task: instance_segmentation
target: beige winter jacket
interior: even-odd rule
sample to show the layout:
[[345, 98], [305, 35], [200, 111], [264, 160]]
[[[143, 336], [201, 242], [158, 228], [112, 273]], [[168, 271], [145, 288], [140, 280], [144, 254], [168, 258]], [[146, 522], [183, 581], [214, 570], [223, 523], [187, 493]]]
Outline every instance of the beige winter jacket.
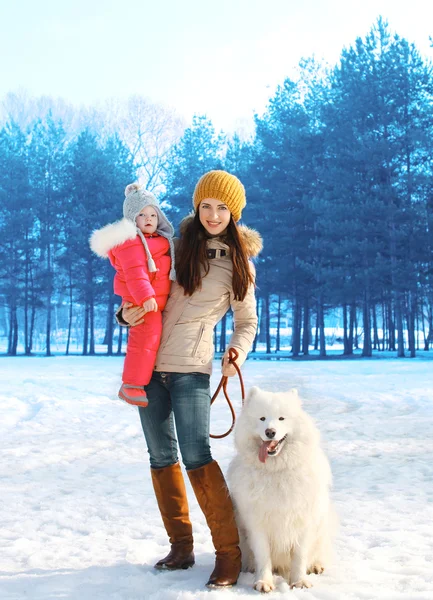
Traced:
[[[243, 302], [234, 300], [232, 288], [232, 262], [229, 252], [229, 247], [219, 238], [210, 238], [207, 243], [208, 249], [216, 249], [217, 257], [209, 259], [210, 268], [208, 273], [202, 280], [201, 289], [188, 296], [184, 295], [183, 288], [176, 283], [172, 284], [170, 296], [163, 314], [163, 331], [159, 350], [156, 359], [155, 370], [162, 372], [192, 372], [211, 373], [214, 350], [213, 333], [216, 325], [231, 306], [234, 318], [234, 331], [228, 345], [239, 352], [238, 365], [242, 365], [251, 347], [257, 328], [257, 319], [254, 286], [251, 284]], [[240, 232], [250, 257], [256, 256], [262, 248], [262, 240], [257, 232], [244, 226], [239, 226]], [[225, 250], [227, 254], [220, 257], [218, 250]], [[251, 267], [254, 272], [254, 267], [251, 262]]]

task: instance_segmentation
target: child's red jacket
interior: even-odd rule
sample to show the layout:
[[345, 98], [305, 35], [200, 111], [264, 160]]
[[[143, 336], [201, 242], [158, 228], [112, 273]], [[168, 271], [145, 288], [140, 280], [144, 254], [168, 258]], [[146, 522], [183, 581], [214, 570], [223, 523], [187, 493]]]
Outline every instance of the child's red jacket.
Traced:
[[137, 235], [135, 225], [126, 218], [93, 232], [90, 242], [92, 250], [101, 257], [108, 257], [116, 272], [114, 279], [114, 293], [122, 297], [122, 302], [128, 301], [140, 306], [151, 297], [155, 297], [158, 307], [158, 312], [149, 312], [145, 315], [143, 324], [130, 328], [122, 381], [134, 385], [145, 385], [150, 381], [160, 340], [162, 329], [161, 312], [166, 305], [171, 284], [169, 277], [171, 265], [169, 240], [157, 234], [145, 234], [147, 245], [157, 268], [157, 272], [148, 272], [147, 257], [141, 238]]
[[123, 302], [127, 301], [140, 306], [148, 299], [154, 296], [157, 302], [159, 310], [163, 310], [167, 301], [171, 283], [169, 279], [169, 275], [171, 264], [171, 259], [169, 253], [169, 244], [168, 240], [156, 234], [151, 235], [145, 234], [148, 247], [157, 268], [157, 272], [149, 272], [147, 265], [147, 256], [140, 237], [136, 235], [135, 239], [126, 241], [122, 244], [109, 250], [108, 255], [111, 263], [116, 270], [116, 274], [114, 278], [114, 293], [122, 297]]

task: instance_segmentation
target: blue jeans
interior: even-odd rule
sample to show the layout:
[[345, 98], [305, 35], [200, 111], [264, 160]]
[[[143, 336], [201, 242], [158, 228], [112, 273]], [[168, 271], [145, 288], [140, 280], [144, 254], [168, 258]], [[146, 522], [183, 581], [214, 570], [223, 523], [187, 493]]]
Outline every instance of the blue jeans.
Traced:
[[[146, 408], [139, 408], [140, 418], [150, 457], [150, 466], [155, 469], [169, 466], [178, 462], [178, 442], [183, 462], [187, 470], [199, 468], [212, 461], [209, 439], [210, 399], [210, 376], [202, 373], [172, 373], [154, 372], [151, 380], [145, 388], [149, 403]], [[176, 441], [175, 426], [177, 435]]]

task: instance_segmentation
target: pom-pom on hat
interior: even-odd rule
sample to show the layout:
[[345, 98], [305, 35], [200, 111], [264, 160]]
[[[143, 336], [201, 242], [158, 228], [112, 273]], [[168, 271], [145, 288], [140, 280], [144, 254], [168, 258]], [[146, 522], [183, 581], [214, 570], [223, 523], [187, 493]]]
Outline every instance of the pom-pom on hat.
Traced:
[[[159, 209], [159, 203], [155, 196], [150, 192], [146, 190], [138, 183], [131, 183], [125, 187], [125, 199], [123, 205], [123, 213], [124, 217], [134, 222], [136, 217], [145, 206], [153, 206]], [[166, 221], [168, 220], [164, 217]]]
[[213, 170], [203, 175], [197, 183], [193, 196], [193, 202], [194, 208], [196, 211], [201, 201], [208, 198], [218, 200], [226, 204], [236, 222], [241, 218], [242, 211], [246, 204], [246, 196], [244, 186], [237, 177], [225, 171], [219, 170]]
[[[139, 183], [131, 183], [125, 187], [125, 199], [123, 205], [123, 214], [125, 218], [136, 224], [136, 218], [143, 208], [147, 206], [153, 206], [158, 217], [157, 233], [168, 240], [170, 245], [171, 263], [170, 279], [175, 281], [175, 257], [173, 240], [174, 232], [174, 228], [162, 211], [156, 198], [153, 194], [145, 189]], [[147, 245], [146, 238], [137, 226], [137, 233], [141, 239], [147, 255], [149, 272], [153, 272], [157, 270], [154, 262]]]

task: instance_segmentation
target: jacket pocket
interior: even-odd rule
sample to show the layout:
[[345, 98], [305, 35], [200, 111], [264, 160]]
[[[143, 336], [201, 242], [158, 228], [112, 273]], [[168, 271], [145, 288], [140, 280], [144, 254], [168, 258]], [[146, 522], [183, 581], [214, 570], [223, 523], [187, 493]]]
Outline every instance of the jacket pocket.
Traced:
[[192, 350], [191, 356], [195, 356], [197, 353], [197, 351], [202, 340], [204, 335], [205, 327], [204, 323], [202, 323], [199, 330], [195, 343]]

